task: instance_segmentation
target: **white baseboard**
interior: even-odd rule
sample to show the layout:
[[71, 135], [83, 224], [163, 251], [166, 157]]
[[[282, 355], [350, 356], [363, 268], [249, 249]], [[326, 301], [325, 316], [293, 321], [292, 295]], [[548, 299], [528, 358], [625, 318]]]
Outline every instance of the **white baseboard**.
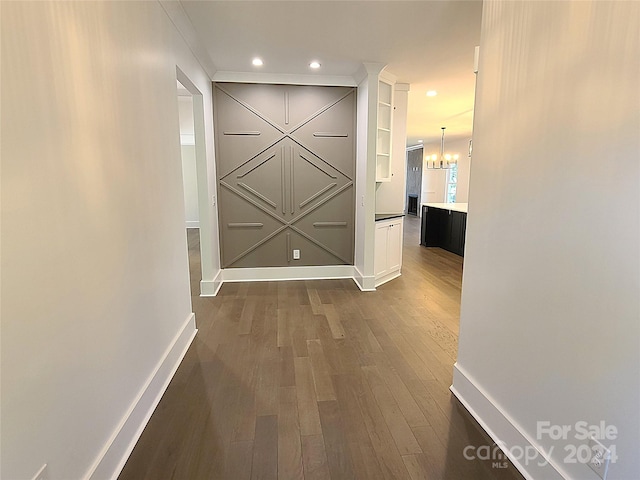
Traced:
[[186, 228], [199, 228], [199, 221], [186, 221]]
[[401, 276], [401, 272], [400, 270], [396, 270], [375, 280], [375, 286], [376, 288], [381, 285]]
[[353, 277], [354, 281], [361, 291], [375, 291], [376, 289], [375, 280], [375, 276], [366, 276], [362, 274], [358, 268], [354, 266], [354, 275]]
[[[524, 429], [516, 422], [465, 372], [463, 368], [456, 363], [454, 367], [453, 384], [450, 388], [452, 392], [488, 434], [496, 443], [506, 446], [504, 453], [514, 465], [527, 480], [543, 479], [548, 480], [559, 480], [570, 478], [564, 470], [545, 453], [544, 449], [525, 433]], [[524, 455], [513, 455], [524, 451], [531, 452], [537, 451], [536, 458], [527, 461]]]
[[208, 297], [217, 295], [223, 283], [266, 281], [318, 280], [329, 279], [352, 279], [362, 291], [375, 291], [375, 277], [363, 277], [353, 265], [331, 265], [329, 266], [276, 267], [244, 268], [229, 268], [220, 270], [213, 280], [209, 281], [201, 280], [200, 285], [201, 292], [199, 296]]
[[201, 280], [200, 285], [200, 297], [211, 297], [216, 296], [222, 285], [222, 270], [218, 270], [218, 271], [213, 280]]
[[354, 267], [351, 265], [330, 265], [328, 266], [311, 266], [289, 267], [236, 268], [228, 268], [222, 270], [222, 276], [223, 282], [267, 281], [305, 280], [330, 279], [353, 278], [354, 274]]
[[175, 373], [197, 332], [195, 321], [195, 315], [191, 313], [166, 350], [128, 410], [93, 464], [84, 477], [85, 480], [104, 479], [116, 479], [122, 470], [128, 458]]

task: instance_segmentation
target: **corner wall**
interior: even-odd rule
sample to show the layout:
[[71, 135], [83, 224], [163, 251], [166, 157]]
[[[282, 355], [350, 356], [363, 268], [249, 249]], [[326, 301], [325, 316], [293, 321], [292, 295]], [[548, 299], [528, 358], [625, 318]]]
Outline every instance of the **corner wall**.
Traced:
[[[597, 479], [596, 475], [571, 452], [588, 447], [588, 440], [580, 439], [580, 421], [592, 426], [607, 425], [618, 430], [601, 441], [617, 451], [618, 460], [611, 465], [608, 480], [636, 479], [640, 470], [640, 409], [640, 304], [637, 297], [640, 290], [640, 89], [640, 5], [634, 2], [484, 2], [474, 130], [474, 145], [462, 295], [459, 353], [452, 389], [496, 439], [506, 442], [507, 451], [529, 478]], [[539, 424], [570, 427], [566, 435], [556, 439]], [[534, 459], [524, 459], [516, 448], [533, 448]]]
[[385, 65], [365, 63], [359, 73], [359, 82], [357, 87], [356, 122], [357, 133], [356, 146], [356, 203], [355, 220], [356, 226], [354, 260], [355, 280], [360, 289], [366, 291], [375, 290], [374, 257], [375, 223], [375, 175], [378, 77]]
[[2, 241], [1, 295], [2, 379], [1, 478], [30, 479], [46, 462], [48, 479], [110, 478], [117, 473], [195, 334], [195, 324], [191, 312], [180, 158], [176, 65], [187, 74], [203, 95], [209, 162], [212, 166], [211, 91], [210, 79], [190, 51], [159, 2], [1, 2], [2, 77], [1, 81]]

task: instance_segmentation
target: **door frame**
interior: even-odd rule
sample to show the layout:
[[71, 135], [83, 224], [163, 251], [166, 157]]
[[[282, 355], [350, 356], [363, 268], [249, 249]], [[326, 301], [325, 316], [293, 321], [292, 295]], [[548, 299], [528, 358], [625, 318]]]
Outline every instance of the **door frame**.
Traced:
[[209, 200], [210, 194], [206, 149], [205, 126], [205, 111], [203, 94], [180, 68], [176, 65], [176, 78], [192, 96], [193, 104], [195, 153], [198, 200], [199, 227], [202, 277], [199, 294], [203, 296], [216, 294], [220, 284], [211, 292], [209, 287], [204, 292], [205, 286], [213, 282], [203, 279], [214, 278], [220, 273], [214, 270], [214, 261], [217, 257], [217, 243], [214, 239], [214, 222], [217, 222], [217, 211], [211, 211], [210, 205], [215, 208], [215, 191], [211, 198], [211, 205]]

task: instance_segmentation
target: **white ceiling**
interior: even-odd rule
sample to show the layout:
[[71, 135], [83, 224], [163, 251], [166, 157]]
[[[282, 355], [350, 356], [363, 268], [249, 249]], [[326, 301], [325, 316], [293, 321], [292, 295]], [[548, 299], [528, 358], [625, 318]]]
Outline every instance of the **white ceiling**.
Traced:
[[[386, 70], [396, 76], [399, 82], [410, 83], [407, 138], [407, 146], [416, 145], [421, 138], [425, 143], [439, 142], [441, 134], [440, 127], [447, 126], [446, 139], [471, 138], [475, 77], [473, 71], [474, 47], [479, 44], [482, 1], [328, 1], [201, 1], [181, 0], [184, 9], [218, 72], [258, 72], [274, 74], [289, 74], [353, 76], [364, 62], [386, 63]], [[254, 67], [250, 62], [257, 55], [265, 61], [263, 67]], [[311, 60], [318, 60], [322, 66], [314, 72], [307, 66]], [[426, 97], [426, 90], [437, 90], [437, 97]]]

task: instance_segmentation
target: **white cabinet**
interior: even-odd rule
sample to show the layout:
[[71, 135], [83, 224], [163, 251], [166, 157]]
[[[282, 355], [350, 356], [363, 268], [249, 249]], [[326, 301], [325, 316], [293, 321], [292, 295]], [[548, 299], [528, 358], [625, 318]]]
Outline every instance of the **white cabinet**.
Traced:
[[402, 256], [403, 232], [403, 217], [390, 219], [376, 222], [375, 235], [375, 256], [374, 261], [375, 283], [376, 287], [392, 279], [397, 277], [401, 274]]
[[378, 83], [377, 125], [376, 169], [376, 182], [387, 182], [391, 181], [391, 155], [392, 133], [393, 103], [393, 84], [385, 80], [380, 79]]

